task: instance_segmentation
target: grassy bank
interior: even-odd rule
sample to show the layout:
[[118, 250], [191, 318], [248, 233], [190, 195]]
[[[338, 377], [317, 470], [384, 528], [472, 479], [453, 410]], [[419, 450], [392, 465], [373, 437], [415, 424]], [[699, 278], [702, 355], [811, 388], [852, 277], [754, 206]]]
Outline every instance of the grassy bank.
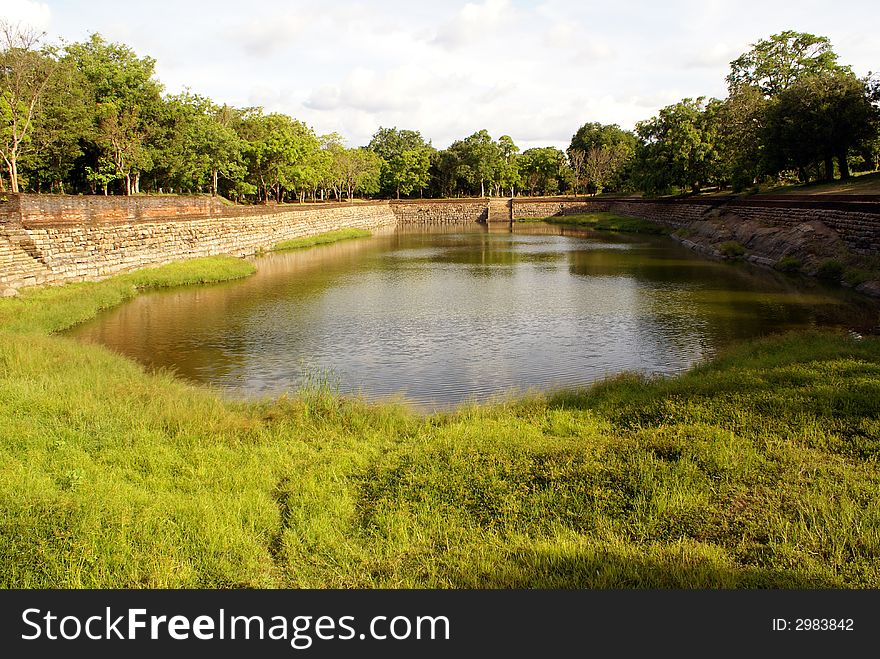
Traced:
[[[793, 335], [754, 342], [678, 378], [652, 381], [625, 375], [583, 390], [534, 396], [425, 417], [400, 406], [341, 399], [319, 381], [295, 398], [249, 403], [229, 402], [210, 390], [186, 384], [165, 373], [152, 373], [105, 349], [49, 333], [134, 294], [140, 286], [179, 279], [156, 270], [103, 282], [26, 293], [21, 300], [0, 300], [0, 586], [13, 587], [880, 587], [880, 469], [880, 341], [833, 334]], [[188, 262], [189, 277], [198, 282], [200, 264]]]
[[669, 234], [669, 228], [638, 218], [623, 216], [608, 212], [593, 213], [577, 214], [520, 220], [517, 222], [543, 222], [555, 224], [576, 226], [601, 231], [614, 231], [660, 235]]
[[372, 235], [370, 231], [352, 228], [347, 228], [323, 233], [316, 235], [280, 242], [273, 246], [272, 251], [281, 251], [305, 248], [355, 238], [368, 237]]

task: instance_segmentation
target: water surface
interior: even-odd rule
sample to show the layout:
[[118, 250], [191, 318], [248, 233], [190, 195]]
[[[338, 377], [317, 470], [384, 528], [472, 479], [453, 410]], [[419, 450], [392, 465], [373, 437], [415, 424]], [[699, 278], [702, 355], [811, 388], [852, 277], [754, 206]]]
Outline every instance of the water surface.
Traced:
[[793, 329], [839, 325], [865, 334], [878, 328], [878, 308], [860, 296], [752, 266], [703, 259], [666, 238], [594, 232], [547, 225], [517, 225], [514, 230], [475, 228], [404, 228], [370, 238], [260, 257], [256, 276], [238, 282], [147, 293], [70, 332], [83, 340], [99, 342], [152, 367], [170, 368], [185, 378], [222, 387], [234, 396], [254, 397], [295, 391], [306, 378], [329, 375], [342, 391], [380, 398], [400, 394], [424, 407], [446, 406], [516, 390], [582, 385], [621, 371], [674, 375], [737, 340]]

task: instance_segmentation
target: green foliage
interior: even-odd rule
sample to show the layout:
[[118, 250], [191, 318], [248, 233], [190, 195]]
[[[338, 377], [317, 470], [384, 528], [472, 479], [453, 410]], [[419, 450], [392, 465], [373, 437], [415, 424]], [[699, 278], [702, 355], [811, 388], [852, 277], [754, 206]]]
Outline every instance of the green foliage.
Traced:
[[567, 176], [571, 173], [564, 152], [554, 147], [531, 148], [522, 153], [517, 162], [521, 184], [529, 195], [552, 195], [564, 191], [567, 186]]
[[832, 158], [837, 158], [841, 174], [845, 178], [849, 175], [848, 154], [852, 149], [865, 149], [877, 135], [878, 109], [872, 105], [864, 82], [847, 73], [829, 73], [821, 75], [809, 75], [801, 77], [778, 95], [770, 105], [763, 137], [767, 169], [776, 172], [789, 168], [804, 170], [816, 161], [824, 164], [823, 179], [833, 179]]
[[826, 259], [819, 264], [816, 274], [817, 277], [828, 282], [835, 283], [840, 283], [842, 277], [844, 272], [844, 266], [838, 259]]
[[745, 254], [746, 250], [740, 243], [730, 240], [732, 241], [725, 241], [717, 245], [717, 249], [721, 255], [727, 258], [736, 259], [741, 257]]
[[838, 57], [827, 37], [787, 30], [753, 44], [752, 49], [732, 62], [727, 81], [731, 91], [747, 86], [757, 87], [765, 96], [774, 96], [786, 90], [799, 79], [804, 76], [821, 75], [829, 73], [849, 73], [849, 67], [844, 67], [837, 64]]
[[43, 119], [43, 98], [56, 70], [57, 64], [54, 52], [40, 46], [41, 35], [0, 18], [0, 153], [6, 166], [12, 192], [20, 192], [21, 185], [18, 169], [20, 157], [26, 155], [33, 140], [34, 126]]
[[878, 278], [877, 273], [860, 268], [846, 268], [843, 273], [842, 277], [842, 281], [851, 287], [855, 287], [870, 280]]
[[582, 178], [590, 192], [597, 194], [605, 190], [618, 191], [625, 187], [631, 164], [637, 145], [637, 138], [632, 132], [623, 130], [617, 125], [605, 125], [598, 123], [587, 123], [580, 127], [572, 138], [567, 152], [570, 164], [575, 177], [575, 193]]
[[715, 126], [706, 110], [704, 98], [685, 99], [678, 103], [661, 109], [658, 115], [650, 120], [637, 123], [636, 132], [641, 141], [636, 151], [634, 174], [646, 192], [662, 192], [672, 187], [689, 188], [695, 191], [712, 179], [717, 166], [717, 158]]
[[380, 128], [374, 136], [367, 148], [377, 154], [382, 160], [380, 179], [382, 192], [388, 196], [408, 195], [417, 190], [422, 191], [429, 184], [429, 171], [433, 149], [429, 143], [425, 142], [418, 131], [392, 128]]
[[72, 64], [86, 82], [94, 107], [95, 144], [98, 149], [98, 157], [114, 164], [116, 177], [125, 180], [125, 194], [139, 192], [139, 174], [152, 167], [153, 162], [150, 140], [157, 132], [162, 100], [161, 95], [162, 87], [154, 78], [155, 60], [149, 57], [140, 58], [126, 45], [106, 42], [99, 34], [93, 34], [87, 42], [71, 44], [66, 47], [64, 59]]
[[781, 272], [792, 273], [800, 272], [803, 264], [801, 260], [792, 256], [786, 256], [781, 258], [776, 262], [774, 267]]

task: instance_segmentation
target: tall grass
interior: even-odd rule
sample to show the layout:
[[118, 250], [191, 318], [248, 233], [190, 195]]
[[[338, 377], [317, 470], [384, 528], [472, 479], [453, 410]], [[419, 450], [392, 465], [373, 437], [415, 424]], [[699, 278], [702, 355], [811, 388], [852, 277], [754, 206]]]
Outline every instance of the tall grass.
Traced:
[[[132, 280], [119, 280], [47, 290], [0, 302], [0, 581], [3, 587], [501, 587], [529, 588], [880, 587], [880, 471], [880, 340], [825, 333], [789, 335], [746, 344], [678, 378], [650, 380], [627, 374], [587, 388], [422, 416], [401, 405], [376, 405], [338, 395], [328, 374], [313, 373], [306, 390], [295, 396], [247, 403], [226, 401], [216, 393], [143, 368], [98, 346], [86, 345], [48, 333], [132, 293]], [[153, 285], [162, 278], [155, 273], [138, 275]]]

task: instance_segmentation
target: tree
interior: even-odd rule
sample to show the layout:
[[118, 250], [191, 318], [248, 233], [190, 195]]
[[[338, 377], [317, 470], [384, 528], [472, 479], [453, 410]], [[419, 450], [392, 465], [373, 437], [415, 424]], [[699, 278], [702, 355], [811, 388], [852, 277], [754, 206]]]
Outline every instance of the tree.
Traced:
[[149, 57], [140, 58], [128, 47], [122, 44], [107, 43], [99, 34], [93, 34], [87, 42], [68, 45], [65, 58], [73, 62], [88, 83], [96, 110], [96, 143], [103, 157], [114, 164], [117, 177], [125, 180], [125, 194], [139, 193], [141, 173], [153, 164], [149, 141], [155, 134], [161, 106], [161, 86], [154, 78], [155, 60]]
[[462, 163], [467, 166], [474, 185], [479, 181], [480, 196], [485, 197], [485, 187], [487, 182], [494, 183], [497, 179], [502, 156], [500, 147], [492, 139], [487, 130], [481, 130], [453, 145], [450, 150], [457, 146]]
[[823, 163], [822, 176], [827, 180], [833, 179], [834, 171], [833, 162], [836, 157], [842, 179], [849, 176], [848, 157], [851, 149], [867, 148], [877, 135], [878, 111], [871, 101], [871, 91], [864, 81], [847, 72], [836, 71], [804, 76], [778, 95], [769, 111], [764, 138], [769, 166], [776, 171], [792, 167], [800, 170], [804, 179], [807, 167], [814, 163]]
[[627, 171], [636, 150], [637, 138], [629, 131], [625, 131], [615, 124], [607, 125], [595, 123], [584, 123], [572, 137], [567, 153], [574, 177], [575, 194], [577, 194], [581, 176], [587, 174], [587, 183], [593, 192], [598, 193], [607, 188], [618, 190], [623, 187]]
[[519, 174], [522, 182], [528, 189], [530, 195], [540, 194], [542, 195], [555, 194], [560, 191], [561, 184], [564, 185], [567, 165], [564, 153], [555, 147], [544, 147], [525, 150], [518, 160]]
[[316, 166], [315, 157], [320, 148], [318, 138], [310, 128], [286, 115], [274, 113], [265, 116], [260, 108], [249, 110], [240, 128], [242, 137], [246, 140], [244, 154], [251, 183], [257, 187], [260, 198], [266, 202], [271, 195], [279, 203], [283, 202], [285, 191], [291, 189], [298, 190], [301, 201], [304, 197], [305, 191], [320, 181], [321, 173]]
[[380, 186], [380, 178], [383, 162], [379, 156], [372, 151], [364, 148], [356, 148], [354, 149], [346, 149], [342, 155], [342, 167], [343, 179], [347, 192], [349, 201], [353, 198], [356, 191], [360, 191], [364, 194], [375, 194], [379, 192]]
[[56, 62], [50, 51], [39, 47], [43, 35], [31, 30], [12, 25], [5, 21], [0, 21], [0, 148], [9, 176], [11, 191], [17, 193], [20, 189], [18, 162], [30, 139], [35, 122], [39, 120], [40, 104], [55, 67]]
[[674, 186], [684, 189], [689, 187], [695, 192], [710, 180], [717, 166], [716, 138], [713, 122], [709, 121], [705, 109], [704, 97], [694, 99], [687, 98], [673, 105], [662, 108], [655, 118], [637, 123], [636, 132], [641, 141], [636, 153], [636, 175], [643, 189], [649, 192], [659, 192]]
[[787, 30], [751, 45], [752, 49], [731, 62], [731, 70], [726, 79], [731, 92], [744, 85], [756, 86], [766, 96], [774, 96], [787, 89], [801, 77], [826, 73], [850, 72], [849, 68], [837, 64], [838, 57], [827, 37]]
[[517, 164], [518, 155], [520, 150], [516, 145], [511, 137], [507, 135], [504, 135], [499, 138], [498, 145], [500, 156], [496, 182], [497, 186], [496, 195], [500, 196], [502, 189], [509, 189], [511, 198], [515, 192], [516, 187], [520, 185], [520, 181], [519, 170]]
[[724, 101], [713, 100], [707, 105], [708, 122], [714, 124], [714, 129], [718, 158], [718, 173], [721, 180], [732, 184], [733, 188], [738, 191], [754, 184], [763, 172], [764, 151], [762, 135], [766, 124], [766, 115], [770, 103], [756, 86], [744, 85], [734, 89]]
[[383, 159], [381, 178], [382, 191], [387, 195], [394, 193], [399, 199], [401, 194], [408, 195], [417, 189], [422, 190], [428, 185], [432, 148], [429, 143], [425, 142], [418, 131], [402, 130], [380, 127], [367, 147]]
[[31, 188], [41, 192], [45, 188], [63, 193], [73, 174], [78, 161], [83, 155], [83, 145], [94, 140], [93, 114], [90, 108], [87, 85], [79, 72], [68, 62], [57, 62], [40, 102], [40, 111], [35, 114], [32, 132], [27, 144], [28, 148], [22, 155], [22, 168]]

